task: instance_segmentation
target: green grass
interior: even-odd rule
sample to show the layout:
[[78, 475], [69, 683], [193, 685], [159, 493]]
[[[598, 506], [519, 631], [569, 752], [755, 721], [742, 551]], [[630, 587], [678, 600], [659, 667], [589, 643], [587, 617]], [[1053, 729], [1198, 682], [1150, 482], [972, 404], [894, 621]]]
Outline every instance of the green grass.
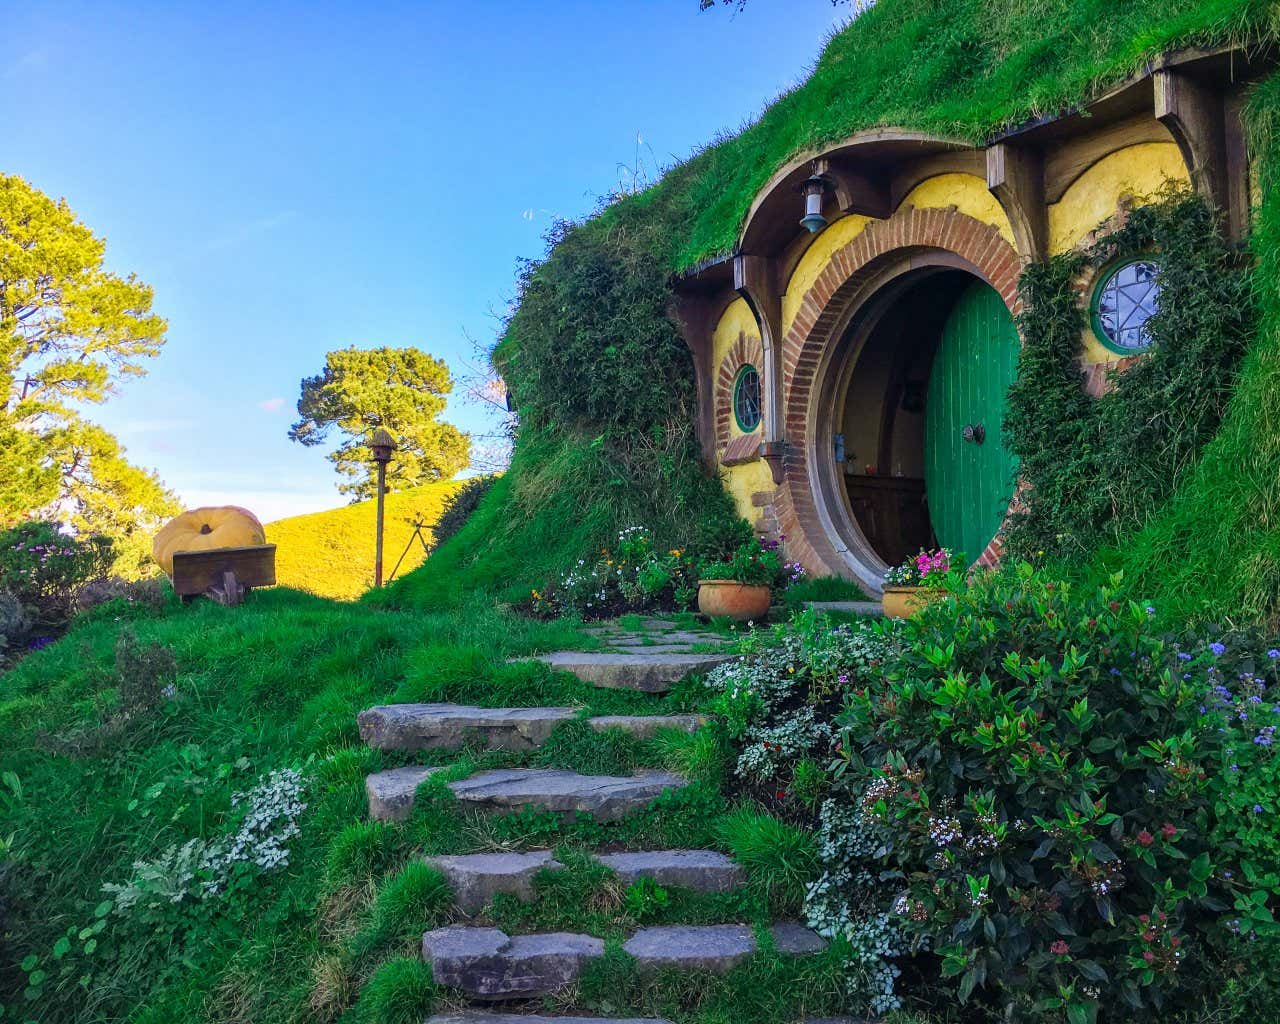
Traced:
[[[110, 605], [81, 620], [70, 635], [0, 677], [0, 777], [20, 780], [2, 787], [3, 835], [13, 834], [13, 858], [0, 895], [13, 902], [0, 969], [0, 1001], [15, 1018], [55, 1022], [200, 1020], [274, 1022], [420, 1020], [443, 1000], [415, 953], [422, 931], [457, 919], [445, 882], [421, 857], [499, 849], [557, 848], [569, 868], [543, 880], [536, 905], [498, 899], [480, 920], [515, 929], [583, 930], [619, 941], [634, 926], [672, 921], [765, 923], [781, 909], [794, 915], [799, 874], [814, 867], [785, 825], [772, 823], [786, 841], [770, 852], [750, 848], [774, 842], [770, 819], [732, 805], [721, 790], [734, 756], [719, 727], [689, 735], [669, 730], [643, 741], [617, 730], [597, 735], [582, 721], [563, 723], [542, 749], [519, 753], [480, 750], [383, 753], [359, 745], [354, 715], [369, 704], [404, 699], [572, 704], [589, 713], [705, 710], [701, 688], [691, 682], [662, 697], [596, 689], [541, 665], [508, 664], [508, 658], [585, 640], [577, 623], [525, 621], [478, 596], [449, 612], [391, 611], [278, 589], [256, 593], [238, 610], [203, 602], [151, 612]], [[135, 861], [153, 861], [167, 848], [224, 832], [232, 796], [272, 769], [300, 765], [309, 777], [299, 835], [289, 842], [289, 863], [229, 895], [153, 917], [95, 916], [104, 884], [128, 881]], [[485, 768], [520, 765], [627, 774], [646, 767], [680, 771], [691, 783], [621, 821], [608, 823], [535, 812], [483, 817], [460, 806], [444, 784]], [[630, 893], [586, 856], [591, 849], [692, 847], [742, 850], [750, 882], [741, 892], [707, 897], [679, 891]], [[59, 752], [59, 733], [90, 734], [116, 710], [111, 654], [121, 624], [173, 649], [180, 668], [176, 695], [73, 758]], [[631, 979], [621, 995], [584, 997], [586, 1009], [680, 1003], [673, 1021], [711, 1021], [728, 1006], [738, 1019], [783, 1024], [791, 1020], [745, 1003], [757, 983], [734, 975], [709, 987], [655, 994], [648, 979]], [[449, 766], [421, 787], [411, 818], [401, 825], [365, 821], [364, 775], [410, 761]], [[22, 961], [33, 954], [47, 975], [36, 998], [24, 1002]], [[92, 953], [78, 934], [103, 919]], [[836, 964], [825, 966], [819, 991], [834, 991]], [[65, 935], [73, 944], [61, 958], [54, 952]], [[91, 978], [87, 997], [76, 982], [83, 974]]]
[[[267, 541], [277, 545], [276, 568], [280, 585], [335, 599], [355, 600], [373, 586], [376, 545], [376, 501], [366, 500], [324, 511], [291, 517], [266, 524]], [[388, 576], [404, 553], [404, 559], [398, 575], [405, 575], [424, 562], [427, 553], [414, 537], [414, 524], [422, 521], [428, 528], [424, 533], [428, 546], [434, 542], [429, 528], [440, 516], [444, 502], [462, 486], [456, 481], [428, 484], [387, 495], [385, 500], [384, 573]]]

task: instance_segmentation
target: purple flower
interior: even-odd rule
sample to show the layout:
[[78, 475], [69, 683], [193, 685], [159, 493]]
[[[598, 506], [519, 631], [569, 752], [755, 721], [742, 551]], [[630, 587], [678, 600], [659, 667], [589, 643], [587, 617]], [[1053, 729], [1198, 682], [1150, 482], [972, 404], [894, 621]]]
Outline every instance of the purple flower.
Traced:
[[1185, 652], [1180, 652], [1176, 655], [1178, 659], [1184, 661], [1188, 661], [1192, 660], [1193, 656], [1189, 653]]
[[1272, 648], [1266, 652], [1268, 658], [1273, 660], [1280, 659], [1280, 649], [1276, 649]]
[[1226, 649], [1225, 645], [1219, 642], [1215, 642], [1209, 645], [1210, 651], [1216, 656], [1220, 656], [1225, 653]]
[[1259, 814], [1263, 813], [1264, 810], [1261, 804], [1255, 804], [1253, 808], [1254, 813]]

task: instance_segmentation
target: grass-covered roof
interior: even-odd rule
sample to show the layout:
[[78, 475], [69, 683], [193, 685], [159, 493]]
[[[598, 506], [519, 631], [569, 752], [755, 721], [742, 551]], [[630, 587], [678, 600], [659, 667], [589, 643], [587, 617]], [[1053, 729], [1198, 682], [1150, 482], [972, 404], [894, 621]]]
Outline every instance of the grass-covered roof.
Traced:
[[1280, 6], [1270, 0], [881, 0], [829, 40], [808, 80], [770, 105], [755, 122], [735, 135], [717, 141], [672, 170], [651, 189], [618, 205], [645, 209], [665, 223], [663, 255], [675, 271], [731, 250], [755, 194], [792, 155], [872, 127], [898, 126], [979, 141], [1002, 128], [1071, 107], [1129, 75], [1162, 52], [1195, 46], [1214, 46], [1280, 36]]

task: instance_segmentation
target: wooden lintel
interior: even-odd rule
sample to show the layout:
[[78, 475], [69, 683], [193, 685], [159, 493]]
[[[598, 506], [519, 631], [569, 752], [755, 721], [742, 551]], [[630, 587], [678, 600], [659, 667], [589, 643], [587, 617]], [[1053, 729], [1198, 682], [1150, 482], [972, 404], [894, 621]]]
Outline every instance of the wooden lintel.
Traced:
[[1044, 260], [1048, 249], [1048, 220], [1043, 156], [1036, 148], [1020, 146], [1009, 142], [996, 142], [987, 151], [987, 181], [989, 189], [1003, 208], [1011, 223], [1020, 256], [1025, 260], [1034, 262]]
[[776, 259], [742, 253], [734, 259], [734, 288], [750, 306], [760, 328], [764, 358], [762, 381], [763, 432], [766, 443], [783, 440], [783, 385], [781, 311], [781, 294]]
[[893, 212], [888, 181], [879, 179], [853, 169], [842, 162], [826, 158], [820, 158], [814, 161], [814, 172], [821, 175], [831, 182], [837, 204], [843, 213], [861, 215], [877, 219], [887, 219]]
[[1153, 72], [1154, 116], [1169, 130], [1181, 151], [1193, 184], [1200, 195], [1226, 215], [1230, 213], [1231, 191], [1229, 185], [1225, 99], [1221, 92], [1171, 67]]

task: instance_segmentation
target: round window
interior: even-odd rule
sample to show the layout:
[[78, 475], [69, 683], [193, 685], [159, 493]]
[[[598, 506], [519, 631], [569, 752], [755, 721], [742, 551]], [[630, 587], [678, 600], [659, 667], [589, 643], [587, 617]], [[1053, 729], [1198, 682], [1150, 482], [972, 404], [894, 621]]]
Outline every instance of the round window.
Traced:
[[1094, 292], [1093, 305], [1094, 328], [1100, 340], [1116, 353], [1131, 354], [1146, 350], [1152, 343], [1148, 328], [1149, 319], [1157, 312], [1160, 293], [1159, 265], [1151, 259], [1139, 259], [1120, 264], [1105, 273]]
[[735, 382], [733, 398], [734, 415], [739, 429], [748, 434], [754, 431], [761, 423], [761, 410], [760, 377], [755, 367], [747, 365], [740, 370]]

